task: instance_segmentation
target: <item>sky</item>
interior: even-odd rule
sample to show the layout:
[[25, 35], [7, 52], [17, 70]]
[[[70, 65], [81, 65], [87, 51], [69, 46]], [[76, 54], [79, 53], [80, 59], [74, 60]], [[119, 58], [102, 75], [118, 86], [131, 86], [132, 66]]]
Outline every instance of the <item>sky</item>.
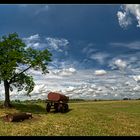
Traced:
[[[16, 31], [26, 44], [28, 46], [38, 50], [48, 49], [53, 54], [52, 59], [48, 66], [49, 74], [43, 75], [38, 71], [32, 69], [28, 71], [34, 78], [36, 84], [34, 89], [31, 94], [31, 97], [27, 97], [24, 91], [18, 93], [16, 89], [10, 93], [12, 99], [18, 99], [22, 100], [29, 99], [46, 99], [49, 92], [54, 91], [59, 92], [71, 98], [94, 99], [122, 99], [126, 97], [135, 99], [140, 97], [140, 53], [140, 4], [11, 4], [0, 4], [0, 36], [7, 35]], [[0, 95], [0, 99], [4, 100], [4, 92], [3, 83], [0, 86], [1, 91]]]

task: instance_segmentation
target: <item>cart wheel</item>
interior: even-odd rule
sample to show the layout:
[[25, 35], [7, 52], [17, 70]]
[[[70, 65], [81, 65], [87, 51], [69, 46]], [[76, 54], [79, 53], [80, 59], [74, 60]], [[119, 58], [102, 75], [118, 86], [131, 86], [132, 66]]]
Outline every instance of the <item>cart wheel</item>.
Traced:
[[48, 112], [50, 112], [51, 107], [50, 103], [47, 103], [46, 110]]
[[57, 112], [61, 112], [62, 104], [58, 103], [57, 102], [56, 111]]
[[69, 104], [65, 104], [63, 105], [64, 111], [65, 112], [67, 112], [69, 108], [68, 105]]
[[60, 112], [63, 113], [64, 113], [64, 105], [62, 103], [59, 108]]
[[68, 104], [61, 104], [60, 111], [62, 113], [64, 113], [68, 111]]
[[58, 112], [58, 106], [59, 104], [58, 103], [54, 103], [54, 106], [55, 112]]

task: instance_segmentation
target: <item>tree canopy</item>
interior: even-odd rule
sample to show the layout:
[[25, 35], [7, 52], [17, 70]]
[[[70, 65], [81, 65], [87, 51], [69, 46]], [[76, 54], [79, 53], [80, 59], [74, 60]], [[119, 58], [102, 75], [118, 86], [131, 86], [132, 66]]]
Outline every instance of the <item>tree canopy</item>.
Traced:
[[[47, 70], [48, 62], [51, 62], [51, 58], [52, 54], [48, 51], [48, 49], [41, 50], [33, 49], [31, 45], [31, 47], [27, 47], [25, 43], [19, 37], [17, 33], [13, 33], [6, 36], [2, 36], [0, 39], [0, 84], [3, 80], [4, 84], [5, 90], [5, 96], [7, 95], [9, 90], [12, 91], [13, 89], [13, 87], [15, 87], [20, 91], [24, 89], [27, 93], [29, 96], [29, 94], [33, 89], [35, 84], [31, 75], [27, 74], [27, 70], [31, 69], [42, 71], [42, 74], [44, 74], [48, 73], [48, 68]], [[6, 99], [5, 97], [5, 101], [6, 103]]]

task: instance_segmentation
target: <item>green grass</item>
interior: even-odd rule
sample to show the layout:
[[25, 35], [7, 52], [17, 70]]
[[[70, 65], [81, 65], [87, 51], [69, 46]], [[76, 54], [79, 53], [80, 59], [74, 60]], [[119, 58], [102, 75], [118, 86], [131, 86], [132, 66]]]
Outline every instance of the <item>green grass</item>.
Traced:
[[48, 113], [45, 110], [45, 103], [14, 103], [16, 109], [8, 109], [0, 108], [0, 117], [4, 116], [6, 113], [21, 112], [30, 112], [33, 114], [33, 118], [30, 120], [26, 120], [22, 122], [4, 122], [2, 118], [0, 120], [0, 135], [3, 136], [136, 136], [140, 136], [140, 100], [132, 100], [128, 101], [112, 101], [82, 102], [69, 103], [69, 108], [70, 108], [69, 112], [65, 113], [56, 113], [52, 112]]

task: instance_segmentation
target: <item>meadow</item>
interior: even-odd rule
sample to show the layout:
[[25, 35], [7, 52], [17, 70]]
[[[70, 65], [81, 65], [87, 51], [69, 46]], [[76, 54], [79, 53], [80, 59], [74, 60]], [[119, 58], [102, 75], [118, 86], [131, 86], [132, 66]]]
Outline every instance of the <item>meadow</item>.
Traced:
[[[11, 109], [0, 108], [0, 136], [140, 136], [140, 100], [121, 100], [119, 101], [81, 101], [69, 102], [69, 111], [65, 113], [54, 113], [53, 110], [49, 113], [46, 112], [45, 107], [46, 104], [43, 102], [20, 102], [22, 103], [13, 102], [15, 108]], [[29, 120], [25, 120], [22, 122], [5, 122], [2, 117], [7, 113], [13, 113], [16, 112], [32, 112], [33, 118]]]

